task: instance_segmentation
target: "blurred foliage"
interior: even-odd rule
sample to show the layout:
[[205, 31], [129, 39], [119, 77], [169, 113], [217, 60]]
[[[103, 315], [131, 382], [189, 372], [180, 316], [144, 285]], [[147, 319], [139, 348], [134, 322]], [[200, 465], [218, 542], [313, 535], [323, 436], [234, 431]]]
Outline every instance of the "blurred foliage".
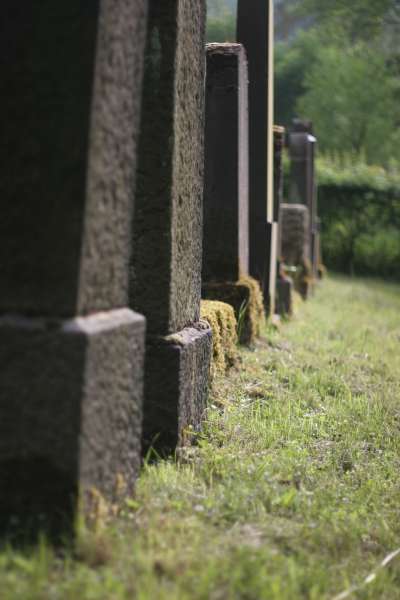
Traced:
[[231, 42], [236, 40], [236, 10], [237, 0], [208, 0], [207, 5], [208, 9], [207, 32], [207, 42]]
[[394, 34], [400, 27], [400, 0], [394, 0], [347, 0], [286, 0], [292, 10], [304, 15], [312, 14], [319, 25], [324, 27], [326, 32], [335, 37], [338, 33], [344, 33], [352, 43], [361, 40], [369, 42], [381, 39], [389, 32]]
[[386, 164], [393, 155], [399, 156], [400, 138], [397, 126], [400, 121], [400, 112], [397, 96], [400, 90], [400, 81], [393, 77], [386, 65], [385, 57], [363, 43], [354, 46], [342, 48], [331, 46], [319, 49], [319, 54], [311, 68], [305, 75], [303, 82], [306, 91], [297, 101], [296, 105], [298, 114], [305, 115], [313, 121], [322, 151], [353, 152], [356, 156], [363, 152], [368, 163], [372, 164], [377, 163]]
[[222, 18], [218, 18], [208, 19], [207, 28], [207, 43], [216, 42], [234, 42], [236, 39], [236, 19], [234, 15], [228, 15]]
[[307, 89], [305, 80], [306, 76], [318, 59], [319, 47], [319, 37], [317, 31], [301, 31], [291, 43], [282, 42], [275, 44], [275, 80], [276, 84], [275, 95], [275, 122], [286, 126], [290, 125], [291, 121], [296, 114], [296, 105], [299, 99], [306, 93]]
[[321, 156], [317, 157], [317, 169], [319, 185], [324, 186], [334, 185], [338, 186], [357, 187], [363, 188], [367, 187], [377, 191], [393, 193], [400, 193], [400, 163], [393, 159], [390, 162], [388, 168], [375, 165], [368, 165], [362, 157], [352, 155], [351, 153], [344, 153]]
[[317, 161], [319, 214], [322, 222], [323, 259], [327, 266], [335, 270], [359, 274], [373, 275], [400, 280], [400, 168], [393, 161], [389, 169], [367, 165], [360, 160], [348, 156], [343, 158], [321, 158]]
[[293, 24], [293, 14], [297, 14], [298, 30], [291, 30], [291, 35], [276, 45], [275, 70], [276, 85], [275, 96], [275, 122], [288, 126], [294, 117], [305, 117], [313, 121], [320, 148], [324, 152], [352, 152], [358, 155], [363, 154], [368, 163], [387, 165], [391, 157], [400, 157], [400, 52], [398, 42], [400, 31], [400, 0], [330, 0], [287, 0], [282, 3]]

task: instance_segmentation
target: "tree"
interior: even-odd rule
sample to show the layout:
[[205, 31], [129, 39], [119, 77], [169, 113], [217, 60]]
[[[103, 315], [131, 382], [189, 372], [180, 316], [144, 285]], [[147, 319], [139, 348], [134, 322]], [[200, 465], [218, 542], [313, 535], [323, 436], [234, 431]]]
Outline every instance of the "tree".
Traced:
[[361, 40], [370, 41], [382, 36], [383, 32], [389, 28], [400, 28], [400, 0], [295, 0], [299, 14], [313, 14], [319, 22], [333, 32], [337, 30], [338, 25], [340, 30], [345, 30], [350, 40], [354, 42]]
[[305, 83], [306, 74], [311, 70], [318, 57], [321, 44], [317, 31], [301, 31], [294, 40], [290, 44], [282, 42], [277, 44], [275, 48], [275, 122], [285, 126], [289, 126], [295, 114], [295, 109], [297, 101], [307, 90]]
[[361, 43], [354, 47], [342, 49], [331, 46], [320, 50], [319, 56], [304, 81], [306, 92], [297, 103], [297, 110], [301, 115], [305, 115], [313, 121], [322, 151], [328, 152], [360, 154], [364, 153], [368, 162], [382, 163], [389, 160], [394, 151], [393, 142], [399, 111], [395, 96], [396, 84], [387, 69], [383, 56]]
[[208, 0], [207, 5], [208, 10], [207, 29], [207, 42], [216, 42], [235, 41], [236, 37], [236, 14], [237, 0]]

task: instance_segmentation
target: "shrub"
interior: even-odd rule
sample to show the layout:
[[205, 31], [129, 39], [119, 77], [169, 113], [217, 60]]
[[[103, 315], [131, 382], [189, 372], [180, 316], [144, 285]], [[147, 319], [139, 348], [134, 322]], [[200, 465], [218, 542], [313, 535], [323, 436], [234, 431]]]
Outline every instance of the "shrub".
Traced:
[[400, 172], [395, 165], [387, 169], [375, 166], [369, 166], [359, 159], [346, 158], [332, 159], [320, 158], [317, 163], [319, 214], [322, 222], [322, 242], [323, 260], [329, 268], [340, 271], [395, 278], [400, 279], [399, 263], [400, 253]]

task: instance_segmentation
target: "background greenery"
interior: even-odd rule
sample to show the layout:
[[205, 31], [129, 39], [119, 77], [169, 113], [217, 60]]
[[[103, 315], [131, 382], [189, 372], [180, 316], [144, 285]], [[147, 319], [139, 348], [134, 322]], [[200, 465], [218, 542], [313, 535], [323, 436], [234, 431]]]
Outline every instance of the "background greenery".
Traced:
[[[275, 122], [289, 127], [294, 116], [313, 120], [321, 158], [318, 165], [320, 212], [322, 219], [324, 260], [329, 268], [348, 272], [400, 278], [400, 229], [399, 206], [400, 182], [400, 54], [400, 0], [275, 0]], [[208, 39], [212, 41], [235, 40], [236, 0], [209, 0]]]
[[345, 272], [380, 276], [386, 278], [400, 279], [400, 176], [398, 170], [366, 165], [362, 160], [344, 156], [334, 159], [319, 158], [317, 165], [319, 188], [319, 213], [322, 221], [323, 259], [331, 269]]

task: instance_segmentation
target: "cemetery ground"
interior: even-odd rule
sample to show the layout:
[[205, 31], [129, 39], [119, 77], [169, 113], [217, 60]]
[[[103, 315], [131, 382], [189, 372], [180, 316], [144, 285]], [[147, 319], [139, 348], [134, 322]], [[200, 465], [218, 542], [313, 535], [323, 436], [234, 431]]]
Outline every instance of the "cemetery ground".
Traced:
[[[205, 429], [194, 447], [181, 453], [177, 459], [147, 464], [138, 482], [136, 497], [127, 502], [122, 514], [113, 523], [99, 524], [95, 533], [81, 527], [76, 549], [70, 551], [51, 548], [43, 541], [35, 551], [17, 551], [5, 547], [0, 554], [0, 597], [5, 600], [54, 600], [191, 599], [217, 600], [234, 599], [261, 600], [332, 599], [348, 588], [361, 584], [400, 543], [400, 286], [372, 281], [328, 278], [308, 304], [301, 305], [294, 319], [277, 331], [267, 329], [255, 349], [242, 351], [242, 367], [215, 383]], [[392, 600], [400, 597], [400, 555], [378, 571], [376, 579], [348, 597]]]

